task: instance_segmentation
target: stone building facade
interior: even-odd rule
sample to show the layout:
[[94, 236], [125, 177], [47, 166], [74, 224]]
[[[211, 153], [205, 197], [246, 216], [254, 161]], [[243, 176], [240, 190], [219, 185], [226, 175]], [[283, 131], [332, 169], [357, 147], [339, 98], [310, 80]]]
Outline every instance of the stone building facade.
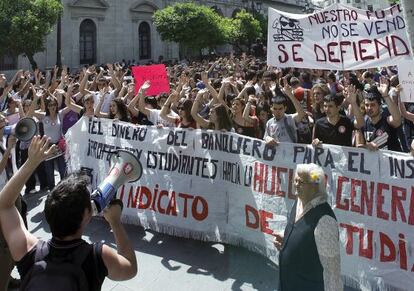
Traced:
[[[166, 60], [179, 58], [179, 49], [177, 43], [163, 42], [157, 32], [152, 19], [153, 13], [157, 10], [173, 4], [178, 1], [162, 0], [149, 1], [145, 0], [61, 0], [64, 8], [61, 20], [61, 47], [62, 63], [74, 69], [79, 68], [85, 64], [113, 62], [124, 60], [129, 60], [144, 64], [151, 60], [157, 61], [160, 55]], [[209, 6], [225, 17], [230, 17], [242, 8], [255, 9], [256, 13], [267, 13], [267, 7], [271, 6], [277, 9], [296, 13], [300, 13], [308, 0], [302, 0], [266, 1], [230, 0], [206, 1], [194, 1], [200, 4]], [[49, 68], [56, 64], [57, 54], [57, 31], [56, 26], [54, 30], [46, 39], [45, 51], [34, 56], [39, 68]], [[18, 68], [30, 69], [30, 64], [25, 56], [20, 56], [14, 59], [8, 58], [0, 60], [0, 71], [8, 70], [12, 71]]]

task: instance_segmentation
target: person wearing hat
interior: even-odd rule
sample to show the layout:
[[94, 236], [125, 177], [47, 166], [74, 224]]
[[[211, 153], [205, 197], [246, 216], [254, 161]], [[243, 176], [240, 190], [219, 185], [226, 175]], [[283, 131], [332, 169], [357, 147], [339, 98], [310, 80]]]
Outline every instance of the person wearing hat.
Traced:
[[[357, 132], [356, 138], [358, 147], [364, 147], [370, 150], [386, 149], [394, 151], [402, 151], [401, 143], [398, 137], [398, 133], [397, 128], [401, 126], [401, 114], [396, 103], [391, 98], [388, 93], [388, 89], [389, 85], [387, 80], [382, 76], [380, 83], [380, 87], [372, 86], [364, 92], [364, 102], [366, 110], [366, 114], [365, 123], [361, 130]], [[386, 102], [388, 110], [382, 110], [382, 98]]]

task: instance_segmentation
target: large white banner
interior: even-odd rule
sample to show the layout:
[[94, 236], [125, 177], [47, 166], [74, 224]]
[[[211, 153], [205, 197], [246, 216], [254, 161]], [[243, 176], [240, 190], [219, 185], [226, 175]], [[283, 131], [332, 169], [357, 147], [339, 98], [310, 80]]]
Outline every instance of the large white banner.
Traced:
[[115, 148], [125, 148], [134, 152], [144, 167], [142, 179], [132, 184], [126, 184], [119, 189], [118, 196], [124, 201], [123, 221], [173, 235], [211, 241], [219, 241], [243, 246], [260, 253], [276, 263], [278, 254], [272, 243], [273, 234], [284, 232], [288, 213], [294, 201], [293, 181], [296, 164], [315, 162], [324, 168], [328, 178], [329, 199], [337, 218], [340, 230], [342, 271], [348, 285], [363, 286], [370, 289], [392, 287], [406, 289], [414, 285], [414, 255], [413, 251], [414, 235], [414, 158], [408, 155], [387, 151], [370, 152], [362, 149], [325, 145], [315, 150], [311, 145], [291, 144], [280, 144], [277, 148], [266, 147], [263, 141], [232, 133], [138, 126], [111, 120], [82, 118], [66, 135], [69, 152], [67, 156], [70, 171], [83, 170], [89, 173], [95, 186], [102, 181], [109, 169], [108, 157]]
[[267, 58], [268, 64], [279, 67], [293, 67], [335, 70], [352, 70], [383, 66], [396, 65], [401, 59], [409, 59], [412, 54], [404, 17], [402, 11], [402, 7], [398, 4], [387, 9], [374, 11], [363, 10], [336, 3], [325, 9], [311, 14], [292, 14], [269, 8]]

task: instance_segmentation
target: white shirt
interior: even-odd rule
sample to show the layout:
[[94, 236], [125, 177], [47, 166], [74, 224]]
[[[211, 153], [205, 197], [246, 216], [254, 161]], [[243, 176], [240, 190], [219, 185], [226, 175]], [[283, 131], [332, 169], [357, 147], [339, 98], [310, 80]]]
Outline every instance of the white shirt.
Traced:
[[267, 137], [271, 137], [275, 139], [276, 141], [281, 142], [288, 142], [292, 143], [296, 141], [291, 139], [285, 125], [285, 118], [287, 118], [287, 125], [291, 127], [291, 131], [293, 135], [297, 137], [296, 128], [296, 124], [294, 118], [294, 114], [285, 114], [285, 116], [279, 120], [277, 120], [274, 117], [268, 120], [266, 124], [265, 132], [263, 140], [264, 139], [265, 141]]
[[[319, 257], [323, 270], [324, 287], [325, 291], [336, 291], [343, 290], [343, 284], [341, 279], [340, 260], [340, 254], [339, 233], [337, 221], [332, 217], [328, 215], [324, 215], [320, 219], [314, 231], [314, 235]], [[304, 206], [299, 198], [296, 209], [296, 222], [310, 210], [321, 204], [326, 202], [326, 198], [319, 196], [312, 200]]]
[[[151, 122], [155, 125], [161, 124], [165, 127], [176, 127], [176, 123], [172, 123], [162, 118], [161, 118], [160, 114], [161, 110], [155, 109], [149, 109], [150, 115], [149, 113], [148, 120]], [[178, 113], [177, 115], [172, 109], [169, 114], [172, 118], [178, 117]]]
[[[115, 90], [108, 92], [105, 95], [103, 103], [101, 108], [101, 112], [105, 113], [109, 113], [109, 107], [111, 102], [115, 97], [115, 93], [114, 95]], [[93, 93], [95, 107], [99, 102], [100, 96], [101, 95], [99, 91], [97, 91]]]

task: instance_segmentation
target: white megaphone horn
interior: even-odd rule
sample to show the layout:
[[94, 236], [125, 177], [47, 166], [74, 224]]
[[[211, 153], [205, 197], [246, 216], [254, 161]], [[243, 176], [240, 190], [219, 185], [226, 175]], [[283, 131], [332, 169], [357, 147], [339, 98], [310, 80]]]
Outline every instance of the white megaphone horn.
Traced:
[[142, 165], [136, 156], [127, 150], [120, 149], [113, 153], [110, 160], [112, 165], [108, 175], [91, 194], [92, 214], [96, 215], [106, 208], [111, 201], [115, 198], [118, 188], [125, 183], [137, 181], [142, 176]]
[[27, 117], [20, 120], [16, 124], [8, 126], [5, 126], [4, 131], [4, 135], [13, 135], [19, 140], [24, 141], [28, 141], [32, 139], [36, 134], [38, 130], [38, 127], [36, 121], [32, 118]]

